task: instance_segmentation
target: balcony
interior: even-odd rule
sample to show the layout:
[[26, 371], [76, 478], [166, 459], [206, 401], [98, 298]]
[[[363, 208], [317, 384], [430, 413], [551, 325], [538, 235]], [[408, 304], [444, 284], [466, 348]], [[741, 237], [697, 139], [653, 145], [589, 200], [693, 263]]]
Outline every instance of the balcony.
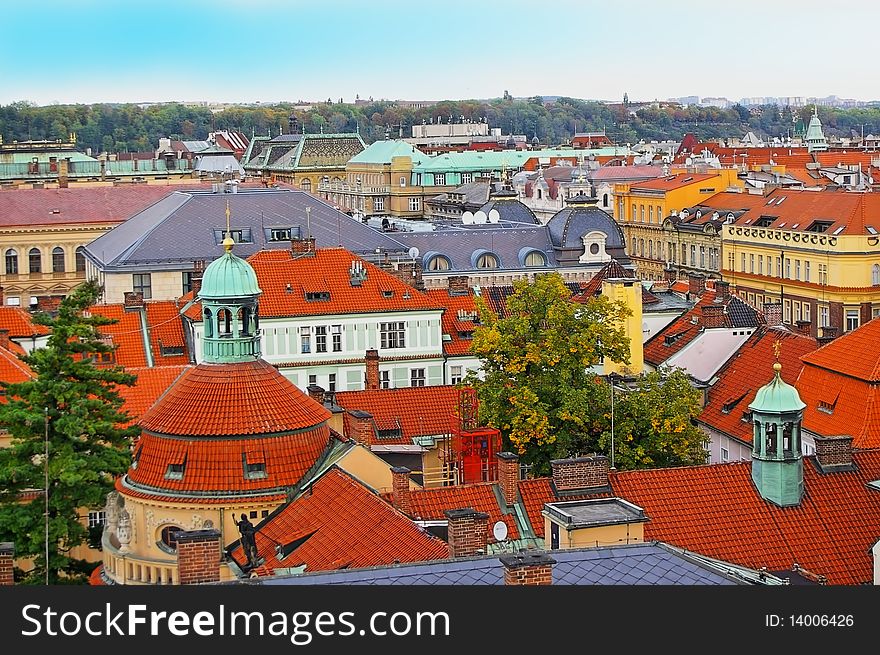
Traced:
[[346, 193], [358, 195], [385, 195], [390, 194], [390, 186], [380, 186], [354, 185], [346, 183], [330, 183], [320, 182], [317, 187], [317, 192], [342, 193]]

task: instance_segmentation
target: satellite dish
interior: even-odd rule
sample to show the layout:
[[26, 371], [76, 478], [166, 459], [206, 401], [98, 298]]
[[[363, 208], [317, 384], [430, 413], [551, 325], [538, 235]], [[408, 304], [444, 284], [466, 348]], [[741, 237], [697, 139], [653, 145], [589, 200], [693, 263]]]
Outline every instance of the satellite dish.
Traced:
[[411, 247], [408, 252], [410, 258], [414, 260], [419, 256], [420, 252], [418, 248], [416, 247]]
[[505, 541], [508, 535], [508, 529], [506, 523], [500, 520], [494, 524], [493, 529], [493, 533], [494, 537], [497, 542], [501, 542]]
[[488, 221], [491, 223], [498, 223], [500, 220], [500, 213], [495, 209], [491, 209], [488, 215]]
[[470, 225], [474, 223], [474, 214], [469, 211], [465, 211], [462, 215], [462, 221], [464, 225]]
[[475, 224], [486, 224], [488, 219], [487, 214], [481, 211], [477, 211], [473, 217]]

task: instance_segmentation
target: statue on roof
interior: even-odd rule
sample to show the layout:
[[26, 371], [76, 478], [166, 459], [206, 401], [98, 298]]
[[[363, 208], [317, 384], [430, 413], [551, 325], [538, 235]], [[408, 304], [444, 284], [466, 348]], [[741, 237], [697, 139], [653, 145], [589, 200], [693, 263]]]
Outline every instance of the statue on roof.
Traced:
[[241, 513], [241, 520], [236, 523], [238, 527], [241, 537], [240, 539], [243, 551], [247, 559], [247, 568], [253, 568], [258, 564], [259, 556], [255, 540], [256, 528], [249, 520], [246, 514]]

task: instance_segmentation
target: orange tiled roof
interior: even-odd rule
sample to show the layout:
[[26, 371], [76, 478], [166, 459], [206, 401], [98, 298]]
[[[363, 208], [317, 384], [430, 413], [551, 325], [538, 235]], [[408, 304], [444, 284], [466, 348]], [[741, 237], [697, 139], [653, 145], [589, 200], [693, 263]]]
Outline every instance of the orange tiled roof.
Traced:
[[572, 296], [572, 300], [579, 302], [585, 302], [590, 298], [600, 294], [602, 289], [603, 284], [606, 279], [615, 278], [635, 279], [634, 273], [626, 269], [615, 259], [611, 259], [584, 284], [581, 285], [581, 290]]
[[10, 338], [30, 337], [37, 335], [44, 335], [49, 334], [49, 329], [45, 326], [33, 323], [31, 315], [26, 311], [19, 307], [5, 306], [0, 306], [0, 329], [8, 329]]
[[766, 225], [765, 229], [801, 232], [806, 232], [816, 220], [830, 221], [830, 225], [820, 235], [831, 237], [841, 235], [869, 235], [868, 226], [880, 231], [880, 197], [875, 193], [821, 192], [790, 189], [775, 189], [764, 198], [764, 203], [745, 212], [735, 219], [733, 224], [738, 227], [755, 227], [761, 217], [774, 217], [773, 221]]
[[103, 565], [104, 564], [100, 564], [93, 570], [89, 577], [89, 585], [94, 586], [104, 586], [105, 584], [102, 577]]
[[707, 401], [698, 420], [713, 428], [747, 443], [752, 441], [752, 422], [743, 420], [743, 414], [754, 399], [758, 389], [770, 381], [772, 374], [770, 363], [775, 359], [773, 347], [776, 340], [780, 342], [780, 362], [782, 366], [781, 376], [785, 382], [794, 385], [803, 366], [800, 356], [813, 352], [818, 346], [815, 339], [784, 329], [764, 326], [756, 330], [717, 373], [718, 381], [710, 388]]
[[639, 190], [656, 191], [668, 191], [714, 179], [719, 176], [715, 174], [702, 174], [680, 173], [676, 174], [636, 183], [630, 186], [631, 191]]
[[142, 417], [141, 426], [146, 431], [170, 435], [219, 436], [269, 434], [309, 428], [323, 424], [330, 416], [329, 411], [311, 399], [267, 362], [259, 359], [252, 362], [228, 364], [203, 363], [187, 370], [159, 401]]
[[[366, 262], [347, 250], [339, 248], [317, 249], [314, 255], [294, 257], [286, 250], [271, 250], [259, 252], [247, 259], [255, 270], [262, 293], [260, 300], [260, 313], [262, 317], [272, 317], [423, 310], [444, 308], [427, 294], [417, 290], [375, 265]], [[359, 262], [366, 271], [366, 279], [358, 286], [351, 286], [349, 272], [353, 262]], [[328, 292], [331, 299], [325, 301], [305, 299], [308, 292]]]
[[124, 402], [123, 410], [131, 416], [131, 422], [138, 422], [143, 415], [156, 401], [190, 366], [185, 365], [181, 366], [170, 366], [138, 368], [128, 368], [125, 372], [136, 375], [137, 379], [134, 385], [120, 387], [118, 391]]
[[[179, 306], [173, 301], [146, 301], [144, 305], [146, 313], [147, 326], [150, 336], [150, 345], [154, 366], [179, 366], [189, 363], [182, 321], [179, 315]], [[138, 310], [125, 312], [122, 303], [116, 304], [96, 305], [90, 308], [91, 313], [114, 319], [118, 322], [100, 328], [101, 333], [111, 338], [116, 349], [114, 353], [114, 363], [127, 368], [140, 368], [148, 365], [143, 335], [143, 328]], [[183, 354], [162, 355], [162, 347], [183, 348]]]
[[[335, 570], [448, 558], [448, 546], [444, 541], [427, 533], [373, 492], [334, 466], [323, 475], [301, 496], [274, 513], [257, 528], [256, 541], [259, 554], [266, 562], [256, 570], [259, 575], [269, 575], [277, 569], [306, 565], [306, 571]], [[247, 563], [242, 549], [236, 546], [232, 551], [233, 558], [241, 565]], [[279, 559], [277, 548], [290, 550], [283, 559]]]
[[611, 473], [611, 483], [616, 495], [643, 508], [650, 520], [645, 524], [645, 539], [658, 540], [708, 556], [756, 569], [766, 567], [771, 571], [790, 570], [795, 563], [816, 574], [825, 575], [831, 584], [863, 584], [872, 582], [872, 561], [870, 550], [880, 533], [880, 493], [866, 486], [870, 482], [880, 479], [880, 450], [854, 452], [855, 471], [820, 474], [811, 456], [804, 460], [805, 495], [799, 507], [782, 508], [762, 499], [752, 484], [750, 462]]
[[880, 382], [880, 350], [877, 346], [880, 342], [880, 320], [874, 319], [856, 329], [841, 336], [812, 353], [804, 356], [803, 361], [808, 364], [836, 372], [868, 382]]
[[[27, 381], [35, 378], [33, 372], [27, 364], [19, 359], [16, 353], [10, 351], [4, 348], [0, 348], [0, 382], [7, 383], [18, 383]], [[5, 393], [0, 396], [0, 402], [5, 402], [6, 398]]]
[[458, 355], [470, 353], [472, 334], [478, 324], [462, 315], [459, 312], [476, 316], [477, 312], [473, 291], [469, 289], [467, 295], [450, 295], [447, 289], [433, 289], [426, 292], [434, 303], [445, 308], [442, 318], [442, 333], [450, 335], [452, 341], [443, 341], [444, 352], [448, 355]]
[[[519, 539], [519, 534], [514, 515], [503, 513], [494, 490], [495, 483], [478, 483], [473, 484], [431, 489], [414, 490], [411, 495], [412, 516], [418, 520], [446, 520], [445, 510], [469, 508], [489, 515], [488, 525], [492, 527], [499, 519], [507, 523], [509, 539]], [[495, 543], [491, 530], [488, 536], [489, 543]]]
[[435, 435], [444, 435], [450, 433], [458, 401], [458, 389], [452, 385], [412, 387], [394, 389], [336, 392], [336, 402], [345, 409], [366, 411], [372, 415], [378, 430], [400, 429], [400, 436], [387, 439], [377, 439], [377, 443], [400, 444], [411, 444], [413, 437]]

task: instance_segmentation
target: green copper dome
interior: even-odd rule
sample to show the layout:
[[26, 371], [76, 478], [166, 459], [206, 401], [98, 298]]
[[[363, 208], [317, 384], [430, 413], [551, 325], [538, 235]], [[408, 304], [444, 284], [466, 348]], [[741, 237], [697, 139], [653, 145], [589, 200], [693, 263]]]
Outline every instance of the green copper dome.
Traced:
[[200, 290], [198, 295], [200, 299], [210, 299], [233, 298], [258, 295], [262, 293], [258, 285], [256, 273], [248, 262], [232, 254], [230, 249], [224, 255], [213, 261], [204, 271]]
[[775, 373], [774, 377], [770, 382], [759, 389], [754, 400], [749, 406], [750, 411], [768, 414], [777, 414], [802, 411], [806, 406], [801, 399], [796, 388], [786, 383], [780, 376], [781, 365], [777, 362], [774, 366]]

